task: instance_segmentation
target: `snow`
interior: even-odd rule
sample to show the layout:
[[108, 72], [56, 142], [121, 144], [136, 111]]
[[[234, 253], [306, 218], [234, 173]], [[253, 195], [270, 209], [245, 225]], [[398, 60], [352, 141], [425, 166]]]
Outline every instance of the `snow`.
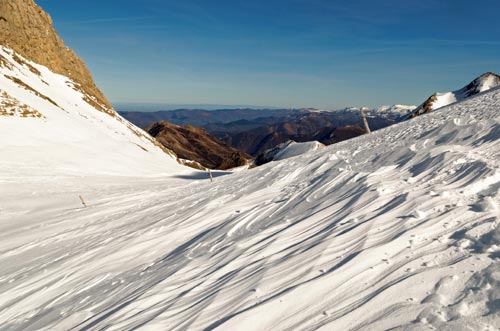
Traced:
[[[83, 94], [74, 89], [75, 84], [66, 77], [52, 73], [47, 68], [23, 59], [28, 65], [14, 61], [14, 52], [0, 45], [0, 58], [5, 58], [8, 64], [0, 68], [0, 104], [11, 116], [0, 116], [0, 167], [2, 173], [43, 176], [64, 175], [73, 176], [107, 174], [119, 175], [142, 174], [157, 175], [161, 173], [167, 174], [185, 171], [184, 167], [178, 164], [174, 157], [168, 155], [150, 141], [144, 132], [131, 124], [113, 112], [113, 116], [97, 110], [83, 100]], [[25, 88], [9, 77], [20, 80], [30, 88]], [[28, 117], [21, 117], [24, 108], [28, 110]], [[38, 70], [40, 75], [30, 69], [29, 65]], [[6, 104], [13, 105], [7, 108]]]
[[340, 110], [334, 111], [343, 114], [348, 113], [352, 113], [359, 114], [362, 108], [367, 116], [372, 116], [384, 118], [393, 120], [397, 120], [402, 117], [406, 116], [416, 109], [416, 106], [405, 105], [401, 105], [397, 104], [399, 105], [394, 105], [390, 106], [386, 105], [375, 108], [361, 107], [363, 108], [351, 107]]
[[484, 78], [479, 86], [478, 91], [479, 92], [481, 93], [489, 90], [499, 85], [498, 77], [493, 76], [495, 75], [489, 74], [491, 75], [486, 75], [486, 77]]
[[[0, 294], [0, 324], [3, 330], [383, 330], [491, 330], [500, 329], [500, 210], [500, 147], [500, 88], [431, 113], [348, 141], [248, 170], [214, 173], [213, 184], [203, 172], [177, 172], [177, 166], [167, 162], [168, 175], [158, 165], [162, 158], [107, 142], [104, 138], [115, 137], [109, 130], [96, 128], [100, 122], [71, 116], [77, 129], [74, 135], [48, 122], [57, 112], [48, 103], [40, 110], [47, 119], [0, 118]], [[61, 147], [61, 155], [74, 149], [87, 152], [79, 141], [94, 145], [94, 166], [67, 161], [55, 151], [45, 160], [37, 149], [48, 150], [49, 143]], [[0, 86], [27, 103], [34, 97], [2, 81]], [[123, 167], [101, 159], [100, 151], [120, 153]], [[30, 132], [23, 125], [44, 134], [40, 143], [32, 136], [16, 135], [16, 130]], [[106, 120], [88, 110], [83, 115]], [[59, 131], [53, 137], [43, 125]], [[15, 161], [6, 162], [6, 150]], [[105, 122], [115, 130], [121, 125]], [[80, 195], [89, 207], [82, 206]]]
[[399, 105], [385, 106], [381, 106], [377, 108], [373, 109], [369, 109], [365, 112], [368, 114], [386, 114], [388, 113], [393, 115], [394, 116], [402, 116], [407, 114], [416, 108], [416, 106], [405, 105], [401, 105], [397, 104]]
[[271, 151], [274, 155], [270, 157], [275, 161], [287, 159], [293, 157], [308, 153], [320, 149], [326, 146], [316, 141], [305, 142], [299, 143], [291, 140], [281, 144], [277, 146]]
[[452, 92], [449, 92], [445, 93], [437, 93], [436, 96], [436, 102], [435, 100], [432, 106], [433, 110], [438, 109], [456, 102], [458, 101], [457, 98], [456, 94]]
[[[434, 99], [429, 106], [429, 110], [432, 111], [464, 100], [472, 96], [485, 92], [498, 86], [500, 86], [500, 76], [490, 72], [488, 72], [480, 76], [466, 86], [458, 90], [451, 92], [437, 93], [430, 98]], [[420, 115], [426, 109], [422, 109], [425, 103], [413, 111], [413, 115]]]
[[289, 144], [279, 152], [278, 152], [274, 158], [274, 160], [282, 160], [293, 157], [308, 153], [309, 152], [317, 150], [324, 147], [324, 145], [316, 141], [307, 142], [299, 143], [293, 141]]

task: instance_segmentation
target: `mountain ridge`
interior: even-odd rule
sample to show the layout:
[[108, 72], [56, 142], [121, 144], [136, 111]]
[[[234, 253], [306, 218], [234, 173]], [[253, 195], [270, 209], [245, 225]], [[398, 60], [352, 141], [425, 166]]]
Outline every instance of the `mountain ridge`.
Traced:
[[492, 72], [487, 72], [475, 78], [472, 82], [462, 88], [451, 92], [435, 93], [432, 95], [418, 107], [406, 117], [406, 119], [413, 118], [428, 113], [456, 102], [459, 102], [466, 99], [483, 92], [487, 91], [500, 85], [500, 76]]
[[[249, 163], [251, 157], [221, 142], [212, 136], [202, 128], [198, 128], [193, 126], [181, 126], [169, 123], [164, 121], [160, 121], [149, 126], [146, 131], [168, 149], [174, 152], [181, 159], [197, 162], [204, 167], [212, 169], [225, 170], [243, 166]], [[190, 166], [190, 163], [185, 164]]]
[[[254, 157], [265, 151], [289, 140], [300, 142], [317, 140], [326, 144], [330, 144], [350, 138], [364, 133], [363, 124], [359, 108], [349, 108], [338, 111], [324, 111], [309, 109], [276, 109], [272, 110], [258, 109], [243, 109], [207, 111], [203, 110], [184, 110], [152, 112], [119, 112], [127, 119], [139, 126], [149, 125], [160, 120], [179, 125], [191, 125], [204, 128], [210, 134], [224, 143]], [[407, 113], [414, 106], [384, 106], [368, 112], [370, 127], [375, 130], [385, 127], [396, 122], [401, 115]]]

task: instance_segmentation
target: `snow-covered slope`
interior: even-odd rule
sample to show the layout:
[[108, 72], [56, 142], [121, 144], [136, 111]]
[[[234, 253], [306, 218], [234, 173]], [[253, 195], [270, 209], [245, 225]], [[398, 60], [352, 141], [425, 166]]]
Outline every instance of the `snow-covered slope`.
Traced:
[[289, 158], [297, 156], [323, 148], [326, 146], [316, 141], [304, 142], [300, 143], [290, 140], [284, 143], [280, 144], [274, 148], [268, 150], [259, 155], [255, 161], [255, 165], [261, 165], [273, 161], [283, 160]]
[[[61, 178], [44, 176], [46, 161], [39, 162], [36, 154], [29, 157], [32, 174], [28, 182], [15, 179], [17, 172], [23, 174], [28, 164], [13, 168], [2, 158], [0, 165], [0, 319], [2, 330], [426, 330], [493, 330], [500, 329], [500, 88], [415, 119], [313, 152], [214, 179], [214, 184], [200, 174], [147, 178], [93, 176]], [[7, 85], [9, 94], [26, 93], [17, 87]], [[50, 111], [41, 113], [49, 119], [57, 111], [44, 103]], [[40, 119], [6, 118], [12, 121]], [[84, 199], [88, 207], [83, 208], [79, 196]], [[63, 104], [63, 97], [53, 101]]]
[[273, 160], [277, 161], [278, 160], [282, 160], [297, 156], [311, 152], [319, 149], [325, 147], [324, 145], [316, 141], [298, 143], [293, 141], [290, 141], [274, 156]]
[[112, 110], [105, 112], [97, 110], [98, 103], [81, 92], [69, 78], [53, 73], [46, 68], [24, 59], [5, 47], [0, 46], [0, 167], [2, 175], [17, 173], [30, 176], [37, 175], [133, 174], [137, 175], [146, 174], [173, 173], [183, 170], [172, 155], [168, 155], [145, 133], [125, 120]]
[[365, 113], [366, 115], [389, 119], [392, 120], [396, 120], [405, 116], [409, 114], [418, 107], [415, 106], [403, 105], [394, 105], [390, 106], [382, 106], [375, 108], [361, 107], [363, 108], [351, 107], [340, 110], [334, 111], [340, 113], [352, 113], [359, 114], [362, 108]]
[[435, 93], [420, 106], [413, 111], [410, 115], [410, 117], [415, 117], [449, 105], [453, 103], [461, 101], [478, 94], [487, 91], [500, 85], [500, 76], [490, 72], [488, 72], [480, 76], [464, 87], [456, 91], [443, 93]]
[[[196, 175], [159, 178], [114, 178], [110, 176], [71, 178], [34, 177], [28, 182], [9, 182], [0, 176], [0, 324], [3, 330], [366, 330], [496, 330], [500, 328], [500, 168], [500, 90], [497, 89], [424, 116], [364, 136], [292, 158], [209, 180]], [[88, 207], [83, 209], [77, 195], [84, 197]], [[33, 170], [39, 174], [41, 164], [33, 163]], [[2, 159], [0, 171], [3, 177], [6, 169]]]

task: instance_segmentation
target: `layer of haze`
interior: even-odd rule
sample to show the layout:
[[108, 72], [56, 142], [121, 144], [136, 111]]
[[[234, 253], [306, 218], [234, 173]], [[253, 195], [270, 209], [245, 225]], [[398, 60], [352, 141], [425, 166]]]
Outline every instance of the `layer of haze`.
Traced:
[[294, 0], [213, 0], [138, 0], [78, 1], [36, 0], [50, 14], [60, 35], [88, 64], [98, 84], [113, 103], [139, 103], [254, 105], [335, 109], [347, 106], [375, 106], [385, 104], [417, 104], [435, 91], [446, 91], [459, 88], [486, 71], [500, 71], [500, 26], [496, 24], [500, 3], [496, 0], [469, 1], [457, 0], [382, 0], [378, 1]]

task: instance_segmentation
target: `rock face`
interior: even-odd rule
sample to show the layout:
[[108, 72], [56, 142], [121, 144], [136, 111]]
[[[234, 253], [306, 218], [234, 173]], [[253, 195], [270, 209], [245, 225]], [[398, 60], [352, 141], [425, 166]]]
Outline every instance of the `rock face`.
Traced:
[[99, 110], [110, 113], [115, 113], [108, 101], [95, 84], [89, 71], [84, 62], [71, 50], [66, 46], [53, 27], [51, 18], [32, 0], [0, 0], [0, 44], [12, 49], [21, 56], [49, 68], [53, 72], [69, 77], [77, 84], [76, 88], [82, 91], [86, 96], [84, 100]]
[[191, 126], [178, 126], [167, 122], [161, 121], [148, 127], [147, 131], [168, 149], [173, 151], [179, 158], [187, 160], [195, 161], [207, 168], [224, 170], [246, 165], [249, 161], [250, 157], [241, 152], [222, 143], [207, 133], [204, 129]]

